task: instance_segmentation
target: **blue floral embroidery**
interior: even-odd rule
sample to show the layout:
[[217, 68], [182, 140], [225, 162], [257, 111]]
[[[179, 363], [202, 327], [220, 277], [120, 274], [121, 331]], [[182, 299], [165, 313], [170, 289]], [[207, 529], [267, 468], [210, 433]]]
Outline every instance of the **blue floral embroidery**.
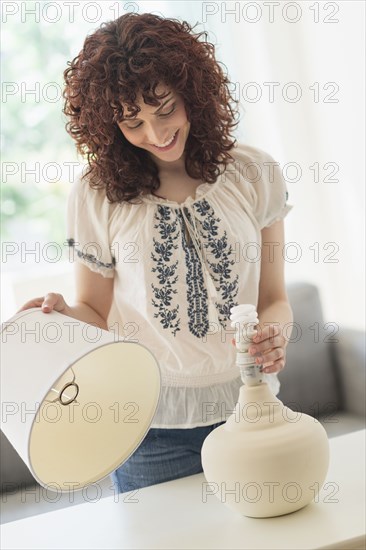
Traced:
[[[186, 286], [188, 327], [190, 332], [199, 339], [205, 336], [209, 330], [208, 307], [209, 298], [201, 262], [194, 245], [186, 235], [185, 220], [180, 209], [172, 209], [168, 206], [158, 205], [154, 216], [158, 223], [154, 227], [158, 229], [160, 241], [153, 237], [154, 248], [151, 257], [156, 267], [152, 267], [152, 272], [157, 274], [157, 278], [159, 285], [151, 284], [155, 299], [152, 299], [152, 304], [158, 311], [153, 317], [159, 317], [164, 329], [171, 329], [174, 336], [180, 328], [179, 304], [173, 304], [173, 295], [177, 293], [176, 285], [178, 278], [178, 260], [172, 261], [173, 253], [179, 246], [179, 237], [185, 254], [186, 274]], [[195, 220], [199, 239], [207, 251], [204, 255], [217, 291], [221, 297], [220, 301], [215, 302], [220, 322], [224, 328], [230, 316], [230, 308], [239, 303], [235, 299], [238, 293], [239, 274], [233, 277], [231, 266], [235, 263], [233, 248], [228, 242], [226, 229], [219, 236], [220, 224], [220, 218], [215, 218], [214, 211], [204, 198], [193, 205], [197, 214]], [[184, 214], [193, 230], [193, 225], [190, 212], [186, 208]]]
[[239, 276], [237, 273], [233, 279], [231, 266], [235, 264], [234, 253], [232, 245], [228, 243], [227, 233], [225, 229], [221, 237], [219, 235], [219, 226], [220, 218], [215, 217], [213, 209], [205, 199], [194, 204], [194, 208], [202, 218], [202, 220], [198, 219], [198, 227], [201, 227], [200, 233], [206, 250], [206, 256], [207, 262], [211, 269], [212, 279], [214, 280], [216, 289], [221, 295], [222, 301], [214, 303], [218, 311], [218, 318], [222, 326], [227, 329], [226, 324], [230, 316], [230, 308], [239, 304], [234, 300], [238, 293]]
[[[188, 326], [191, 333], [197, 337], [201, 338], [206, 335], [209, 329], [208, 310], [208, 295], [205, 283], [202, 266], [193, 243], [190, 238], [188, 243], [185, 232], [185, 221], [180, 210], [177, 213], [181, 226], [182, 245], [185, 252], [185, 257], [187, 269], [186, 273], [187, 293], [186, 292], [188, 305], [187, 314], [189, 319]], [[191, 219], [189, 211], [185, 207], [185, 214], [189, 220], [190, 224], [192, 225]]]
[[178, 249], [178, 244], [173, 243], [178, 239], [177, 222], [171, 220], [171, 211], [169, 207], [158, 205], [154, 218], [159, 222], [153, 227], [158, 228], [160, 236], [163, 242], [159, 242], [153, 237], [155, 254], [151, 252], [151, 257], [157, 266], [152, 268], [152, 272], [158, 272], [157, 277], [160, 287], [151, 284], [156, 300], [152, 299], [152, 304], [158, 309], [158, 313], [153, 314], [155, 318], [160, 317], [164, 329], [171, 328], [174, 336], [179, 329], [180, 319], [177, 319], [179, 308], [179, 303], [175, 307], [171, 307], [173, 297], [172, 295], [177, 293], [177, 289], [173, 288], [177, 281], [179, 275], [175, 275], [177, 268], [178, 260], [173, 263], [171, 261], [174, 249]]
[[116, 261], [114, 257], [112, 257], [112, 262], [110, 263], [105, 263], [97, 259], [94, 255], [85, 253], [79, 250], [75, 247], [75, 240], [72, 238], [67, 239], [67, 241], [68, 247], [73, 247], [79, 257], [85, 260], [90, 263], [94, 264], [99, 267], [103, 267], [105, 268], [112, 269], [116, 266]]

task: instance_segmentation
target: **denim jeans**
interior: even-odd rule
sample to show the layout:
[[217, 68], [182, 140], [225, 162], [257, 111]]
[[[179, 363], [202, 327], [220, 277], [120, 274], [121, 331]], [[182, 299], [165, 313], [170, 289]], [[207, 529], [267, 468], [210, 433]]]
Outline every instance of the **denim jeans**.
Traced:
[[110, 475], [117, 493], [121, 493], [199, 473], [203, 471], [201, 461], [201, 450], [204, 440], [212, 430], [225, 422], [221, 422], [208, 426], [184, 429], [170, 429], [150, 428], [141, 444], [126, 462]]

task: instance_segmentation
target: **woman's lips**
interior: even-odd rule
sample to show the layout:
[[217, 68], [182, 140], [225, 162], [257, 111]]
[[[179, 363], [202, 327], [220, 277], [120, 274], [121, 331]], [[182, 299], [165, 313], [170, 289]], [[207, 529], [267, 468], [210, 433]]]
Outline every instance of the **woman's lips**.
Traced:
[[179, 128], [175, 133], [173, 141], [167, 146], [165, 147], [160, 147], [153, 145], [152, 145], [155, 149], [163, 152], [169, 150], [174, 147], [174, 146], [177, 141], [178, 134], [179, 132]]

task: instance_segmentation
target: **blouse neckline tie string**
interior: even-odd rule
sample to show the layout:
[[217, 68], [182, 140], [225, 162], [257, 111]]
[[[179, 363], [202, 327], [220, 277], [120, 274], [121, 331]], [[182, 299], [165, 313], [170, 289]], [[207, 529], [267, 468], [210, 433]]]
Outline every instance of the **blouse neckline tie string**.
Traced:
[[[218, 316], [217, 310], [214, 302], [218, 299], [218, 294], [210, 273], [205, 262], [204, 258], [203, 245], [199, 238], [195, 218], [195, 213], [192, 206], [187, 204], [180, 207], [184, 221], [202, 266], [209, 298], [208, 303], [208, 312], [209, 322], [216, 325], [218, 330], [221, 326]], [[184, 210], [186, 208], [190, 212], [193, 223], [193, 228]]]

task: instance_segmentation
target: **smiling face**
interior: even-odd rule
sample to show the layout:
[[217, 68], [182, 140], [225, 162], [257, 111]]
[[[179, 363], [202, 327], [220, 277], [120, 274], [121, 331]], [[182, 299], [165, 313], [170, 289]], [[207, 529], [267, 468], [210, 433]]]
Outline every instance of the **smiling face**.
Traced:
[[184, 150], [186, 141], [189, 134], [190, 124], [187, 118], [183, 98], [178, 94], [166, 87], [165, 85], [159, 84], [156, 89], [156, 94], [169, 93], [160, 102], [159, 106], [152, 106], [144, 103], [141, 93], [136, 97], [136, 103], [141, 109], [134, 118], [125, 116], [128, 115], [127, 106], [123, 103], [125, 117], [122, 121], [117, 123], [121, 131], [127, 140], [135, 146], [144, 149], [150, 153], [159, 167], [163, 169], [175, 165], [180, 165], [179, 160], [184, 158]]

